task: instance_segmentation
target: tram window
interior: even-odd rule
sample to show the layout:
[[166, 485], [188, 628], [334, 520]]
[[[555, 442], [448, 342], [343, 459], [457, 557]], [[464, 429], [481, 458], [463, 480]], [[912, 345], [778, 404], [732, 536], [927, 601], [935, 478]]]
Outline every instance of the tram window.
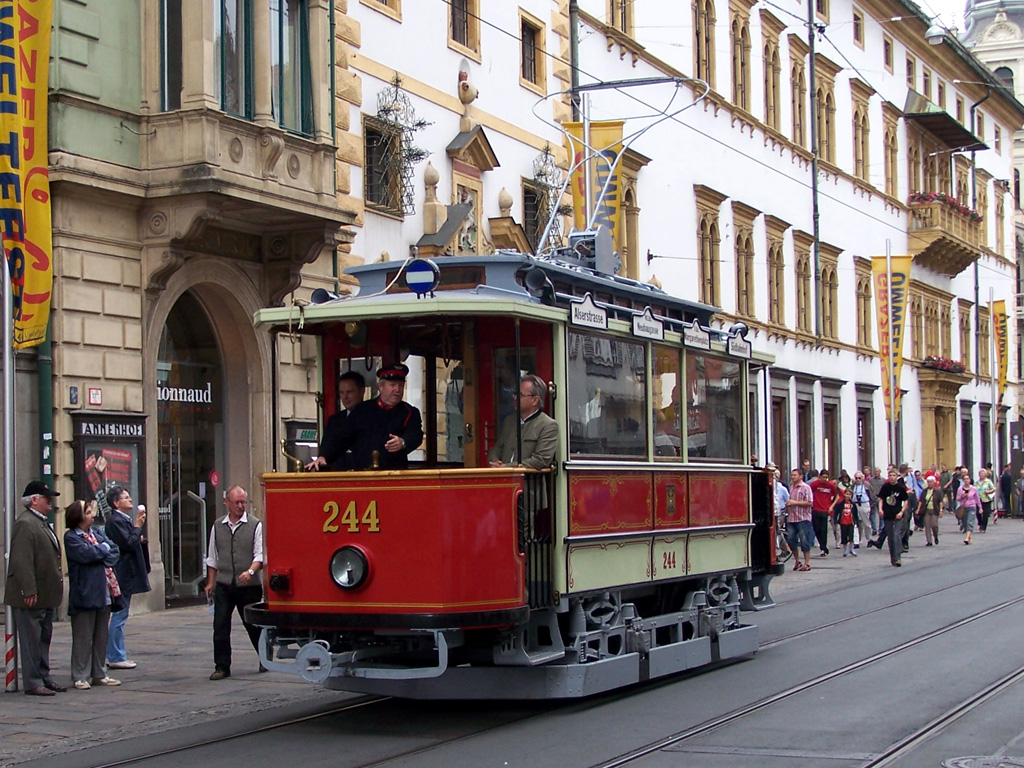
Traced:
[[570, 453], [574, 455], [647, 457], [647, 443], [645, 389], [645, 351], [643, 345], [594, 334], [569, 332], [567, 372]]
[[710, 355], [686, 352], [687, 454], [690, 459], [743, 460], [743, 430], [742, 415], [744, 392], [742, 386], [742, 362]]
[[438, 358], [435, 363], [436, 367], [437, 392], [438, 400], [436, 437], [437, 441], [437, 457], [440, 462], [463, 464], [464, 460], [464, 373], [461, 361], [452, 360], [446, 363]]
[[681, 370], [681, 353], [679, 349], [654, 346], [653, 377], [653, 402], [652, 417], [654, 425], [654, 455], [659, 458], [679, 458], [681, 451], [682, 419], [683, 408], [681, 398], [682, 375]]

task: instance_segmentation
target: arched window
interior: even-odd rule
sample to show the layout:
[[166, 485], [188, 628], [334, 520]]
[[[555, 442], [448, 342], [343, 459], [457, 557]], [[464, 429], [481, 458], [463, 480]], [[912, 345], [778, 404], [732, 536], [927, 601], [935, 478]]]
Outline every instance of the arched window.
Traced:
[[1012, 70], [1008, 67], [1003, 66], [995, 69], [994, 74], [1000, 79], [1011, 92], [1014, 90], [1014, 75]]

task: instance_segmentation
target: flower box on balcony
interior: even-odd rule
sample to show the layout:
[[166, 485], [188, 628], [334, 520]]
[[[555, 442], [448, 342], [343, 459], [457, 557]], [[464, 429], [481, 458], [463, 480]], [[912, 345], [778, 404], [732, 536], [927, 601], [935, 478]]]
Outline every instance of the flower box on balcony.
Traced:
[[922, 362], [922, 367], [934, 369], [952, 373], [964, 373], [967, 367], [961, 362], [950, 359], [932, 356], [928, 356]]

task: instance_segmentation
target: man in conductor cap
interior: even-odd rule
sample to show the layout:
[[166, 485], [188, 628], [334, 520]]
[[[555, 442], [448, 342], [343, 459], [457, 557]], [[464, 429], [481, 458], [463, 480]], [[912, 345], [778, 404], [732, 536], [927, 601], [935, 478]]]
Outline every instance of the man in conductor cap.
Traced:
[[365, 401], [354, 407], [333, 440], [326, 440], [321, 448], [325, 465], [333, 470], [348, 468], [356, 470], [376, 469], [389, 470], [406, 469], [408, 465], [408, 454], [417, 449], [423, 440], [422, 422], [420, 410], [403, 401], [406, 378], [409, 372], [408, 366], [400, 363], [392, 363], [383, 366], [377, 373], [378, 397], [371, 401]]
[[11, 606], [21, 650], [22, 673], [25, 693], [34, 696], [52, 696], [67, 689], [53, 680], [50, 669], [49, 654], [55, 613], [63, 598], [63, 581], [60, 544], [46, 517], [52, 508], [53, 499], [60, 495], [37, 479], [26, 486], [22, 499], [25, 509], [15, 521], [12, 531], [4, 603]]

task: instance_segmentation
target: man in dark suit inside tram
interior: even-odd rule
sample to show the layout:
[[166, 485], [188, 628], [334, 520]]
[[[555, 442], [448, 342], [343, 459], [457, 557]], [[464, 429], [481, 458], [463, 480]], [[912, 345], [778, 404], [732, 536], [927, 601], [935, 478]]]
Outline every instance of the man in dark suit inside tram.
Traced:
[[[343, 426], [354, 408], [364, 401], [366, 384], [364, 377], [359, 372], [350, 370], [341, 374], [339, 378], [338, 393], [342, 409], [329, 417], [325, 425], [324, 434], [320, 447], [318, 457], [305, 466], [307, 471], [324, 468], [328, 463], [324, 455], [325, 451], [338, 441]], [[337, 469], [348, 469], [351, 456], [347, 450], [335, 463]]]

